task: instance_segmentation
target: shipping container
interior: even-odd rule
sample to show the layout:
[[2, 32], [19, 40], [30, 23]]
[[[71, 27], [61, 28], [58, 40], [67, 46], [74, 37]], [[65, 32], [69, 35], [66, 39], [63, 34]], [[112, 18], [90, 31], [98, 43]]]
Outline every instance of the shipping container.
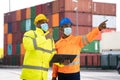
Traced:
[[70, 11], [76, 11], [78, 5], [78, 12], [86, 12], [91, 13], [92, 9], [92, 0], [78, 0], [78, 2], [71, 0], [58, 0], [59, 10], [59, 12]]
[[8, 34], [7, 37], [7, 42], [8, 44], [12, 44], [12, 34]]
[[93, 58], [92, 54], [87, 54], [87, 67], [93, 67]]
[[21, 10], [17, 10], [16, 13], [16, 21], [21, 21]]
[[52, 25], [53, 27], [58, 26], [59, 26], [59, 14], [57, 13], [53, 14], [52, 15]]
[[11, 16], [10, 18], [11, 14], [9, 13], [5, 13], [4, 16], [4, 23], [12, 22], [11, 21]]
[[16, 20], [16, 11], [14, 11], [10, 12], [11, 16], [10, 14], [11, 20], [11, 22], [15, 22]]
[[93, 67], [100, 67], [100, 54], [93, 54]]
[[110, 54], [109, 55], [109, 67], [112, 69], [116, 69], [117, 67], [117, 55], [113, 54], [114, 55]]
[[93, 1], [92, 10], [93, 15], [94, 14], [105, 15], [109, 15], [116, 16], [116, 4], [108, 3], [94, 2]]
[[87, 65], [87, 59], [86, 61], [87, 57], [87, 54], [80, 54], [80, 66], [82, 67], [86, 67]]
[[34, 8], [36, 8], [36, 15], [40, 14], [41, 12], [42, 14], [42, 5], [38, 5]]
[[31, 19], [26, 19], [25, 22], [25, 31], [27, 31], [31, 30]]
[[104, 69], [108, 69], [109, 67], [109, 59], [108, 55], [101, 55], [101, 68]]
[[7, 34], [8, 32], [8, 23], [5, 23], [4, 26], [4, 34]]
[[[25, 20], [26, 18], [26, 7], [25, 9], [21, 9], [21, 20]], [[27, 15], [28, 15], [28, 14], [27, 13]]]
[[[47, 3], [43, 4], [42, 5], [42, 13], [46, 15], [51, 15], [52, 13], [52, 9], [53, 5], [52, 7], [52, 2]], [[55, 7], [55, 6], [54, 5], [54, 7]]]
[[7, 49], [7, 55], [12, 55], [12, 44], [8, 44]]
[[7, 43], [6, 45], [4, 41], [4, 56], [6, 56], [7, 55], [8, 45]]
[[98, 15], [92, 15], [92, 26], [95, 27], [99, 26], [100, 23], [106, 20], [108, 20], [106, 23], [107, 28], [116, 28], [116, 16], [112, 16]]
[[83, 48], [82, 47], [81, 52], [85, 52], [98, 53], [100, 52], [100, 45], [99, 40], [94, 40], [94, 41], [87, 45]]
[[59, 35], [59, 27], [54, 27], [53, 30], [53, 38], [54, 40], [58, 40], [60, 38]]
[[33, 6], [31, 8], [31, 16], [30, 17], [34, 19], [36, 16], [36, 8], [37, 7]]
[[48, 19], [48, 24], [51, 29], [52, 26], [52, 22], [53, 24], [52, 19], [52, 15], [48, 15], [50, 14], [46, 15]]
[[58, 0], [56, 0], [52, 2], [52, 9], [53, 7], [52, 13], [54, 14], [59, 12], [59, 7]]
[[26, 30], [26, 20], [22, 20], [21, 23], [20, 31], [23, 32], [27, 31]]
[[120, 51], [120, 39], [119, 35], [120, 37], [120, 32], [110, 32], [106, 33], [103, 33], [102, 35], [102, 39], [100, 43], [101, 49], [102, 52], [105, 53], [107, 51], [105, 50], [110, 51]]
[[13, 22], [12, 25], [12, 32], [13, 34], [17, 32], [21, 32], [20, 31], [21, 24], [20, 21], [15, 21], [17, 22]]
[[31, 18], [31, 8], [26, 8], [26, 19], [27, 19]]
[[12, 44], [12, 55], [16, 55], [16, 44]]
[[12, 33], [12, 23], [10, 21], [8, 24], [8, 33]]

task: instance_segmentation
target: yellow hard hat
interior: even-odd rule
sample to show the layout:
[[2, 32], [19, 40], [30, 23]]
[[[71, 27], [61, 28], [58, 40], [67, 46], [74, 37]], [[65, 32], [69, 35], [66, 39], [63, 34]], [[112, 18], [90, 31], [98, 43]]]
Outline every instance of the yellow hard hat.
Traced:
[[35, 17], [34, 22], [35, 26], [36, 25], [38, 21], [45, 20], [48, 22], [48, 21], [47, 17], [43, 14], [39, 14]]

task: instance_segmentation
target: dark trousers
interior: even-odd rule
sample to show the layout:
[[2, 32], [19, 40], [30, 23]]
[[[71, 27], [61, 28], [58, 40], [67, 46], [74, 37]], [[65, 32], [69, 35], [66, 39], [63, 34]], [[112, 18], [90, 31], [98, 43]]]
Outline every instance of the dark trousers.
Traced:
[[76, 73], [65, 74], [63, 73], [58, 73], [58, 80], [80, 80], [80, 72], [78, 72]]

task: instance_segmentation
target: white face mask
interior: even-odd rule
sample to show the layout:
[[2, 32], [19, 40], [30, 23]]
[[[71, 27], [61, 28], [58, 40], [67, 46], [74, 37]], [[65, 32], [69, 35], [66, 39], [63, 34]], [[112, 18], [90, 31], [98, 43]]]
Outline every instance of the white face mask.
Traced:
[[48, 29], [48, 24], [47, 23], [43, 23], [42, 25], [41, 23], [41, 29], [45, 31], [49, 30]]
[[68, 36], [69, 35], [72, 33], [72, 28], [70, 27], [66, 27], [68, 28], [64, 28], [64, 34]]

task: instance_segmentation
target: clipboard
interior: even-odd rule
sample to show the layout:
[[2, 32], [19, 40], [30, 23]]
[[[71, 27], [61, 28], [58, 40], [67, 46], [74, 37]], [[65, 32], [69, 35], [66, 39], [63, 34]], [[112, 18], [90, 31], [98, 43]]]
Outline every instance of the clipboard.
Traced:
[[60, 63], [65, 60], [68, 59], [70, 60], [71, 63], [75, 58], [77, 55], [74, 55], [70, 54], [72, 55], [68, 54], [55, 54], [50, 62], [51, 63]]

